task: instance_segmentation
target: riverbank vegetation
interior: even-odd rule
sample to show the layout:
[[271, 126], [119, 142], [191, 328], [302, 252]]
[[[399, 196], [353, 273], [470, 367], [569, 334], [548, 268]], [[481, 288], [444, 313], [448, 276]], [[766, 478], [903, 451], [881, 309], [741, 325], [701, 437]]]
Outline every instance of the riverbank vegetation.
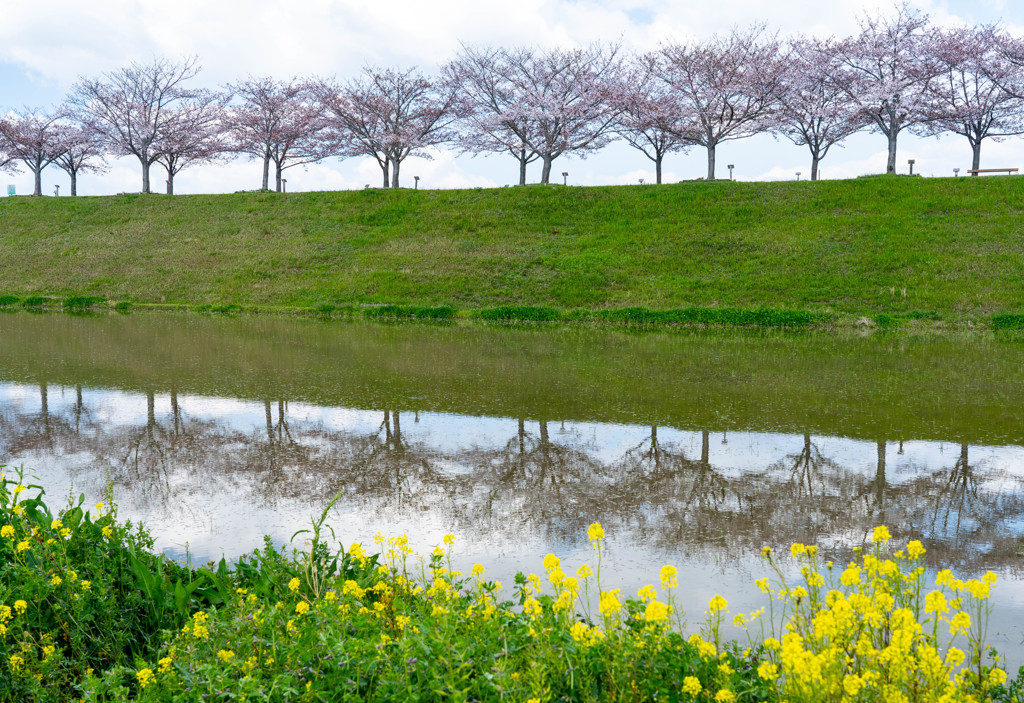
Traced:
[[[456, 535], [444, 535], [430, 554], [416, 557], [406, 536], [378, 537], [374, 548], [356, 544], [341, 549], [325, 521], [330, 505], [303, 535], [304, 547], [287, 553], [271, 544], [229, 566], [177, 564], [156, 555], [143, 526], [119, 522], [111, 498], [88, 509], [82, 496], [55, 514], [21, 471], [8, 469], [0, 489], [0, 700], [13, 701], [339, 700], [613, 700], [726, 701], [1012, 700], [1021, 691], [985, 644], [988, 604], [995, 575], [964, 581], [945, 570], [930, 578], [924, 567], [925, 546], [916, 541], [896, 547], [883, 526], [843, 565], [824, 560], [815, 546], [793, 544], [784, 560], [765, 547], [766, 577], [757, 581], [769, 605], [755, 613], [733, 614], [719, 595], [707, 605], [689, 603], [671, 564], [661, 568], [660, 583], [643, 587], [635, 596], [611, 587], [600, 578], [604, 531], [598, 522], [588, 528], [595, 555], [588, 564], [565, 564], [549, 553], [536, 571], [505, 585], [490, 579], [483, 564], [461, 573], [452, 562]], [[730, 618], [749, 633], [746, 642], [725, 642], [721, 626]]]
[[1024, 306], [1024, 236], [1019, 229], [1021, 181], [1016, 177], [976, 179], [922, 179], [881, 177], [841, 181], [772, 183], [694, 182], [671, 185], [576, 188], [554, 186], [452, 191], [379, 190], [285, 194], [263, 193], [167, 197], [130, 195], [69, 199], [8, 198], [0, 201], [0, 256], [7, 264], [1, 291], [8, 307], [102, 298], [119, 304], [185, 306], [213, 311], [286, 309], [337, 315], [366, 306], [394, 306], [379, 314], [485, 316], [493, 310], [542, 312], [558, 319], [718, 320], [745, 322], [756, 311], [781, 311], [789, 321], [873, 319], [879, 327], [907, 320], [991, 322], [993, 314], [1015, 325]]

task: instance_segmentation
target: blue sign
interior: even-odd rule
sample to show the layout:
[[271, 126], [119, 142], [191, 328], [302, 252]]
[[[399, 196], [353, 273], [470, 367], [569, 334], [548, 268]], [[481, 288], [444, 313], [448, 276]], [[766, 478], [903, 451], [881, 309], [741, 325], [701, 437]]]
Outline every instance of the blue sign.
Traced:
[[14, 184], [8, 184], [7, 189], [7, 194], [8, 196], [12, 196], [16, 195], [16, 191], [15, 186]]

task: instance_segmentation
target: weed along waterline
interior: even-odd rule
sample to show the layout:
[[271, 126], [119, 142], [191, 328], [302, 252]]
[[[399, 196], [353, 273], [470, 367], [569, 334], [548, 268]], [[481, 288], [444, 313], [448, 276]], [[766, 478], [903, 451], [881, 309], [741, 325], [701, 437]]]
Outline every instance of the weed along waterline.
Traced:
[[[37, 693], [39, 673], [87, 700], [163, 699], [279, 681], [281, 701], [332, 688], [358, 699], [393, 696], [399, 678], [416, 691], [472, 691], [484, 701], [498, 685], [515, 700], [632, 691], [636, 667], [652, 672], [640, 685], [703, 701], [723, 695], [812, 701], [811, 692], [947, 686], [996, 700], [1024, 662], [1020, 515], [1024, 505], [1024, 377], [1016, 333], [828, 334], [766, 329], [708, 330], [415, 324], [244, 316], [0, 314], [0, 445], [10, 496], [19, 484], [23, 501], [47, 494], [6, 521], [15, 532], [1, 604], [12, 608], [4, 657], [18, 657], [16, 701]], [[98, 639], [112, 593], [127, 593], [117, 642]], [[37, 614], [18, 620], [16, 601], [60, 603], [80, 624]], [[849, 661], [831, 650], [858, 620], [882, 624], [880, 639], [862, 629]], [[783, 607], [799, 624], [800, 643], [778, 630]], [[1001, 660], [971, 654], [982, 642], [996, 646]], [[874, 667], [898, 661], [900, 675]]]

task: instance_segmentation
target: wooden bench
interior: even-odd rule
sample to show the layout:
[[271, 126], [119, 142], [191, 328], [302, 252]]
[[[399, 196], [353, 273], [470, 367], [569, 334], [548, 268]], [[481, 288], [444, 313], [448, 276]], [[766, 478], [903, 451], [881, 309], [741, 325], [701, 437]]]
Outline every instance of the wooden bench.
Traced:
[[976, 175], [981, 173], [1002, 172], [1006, 172], [1008, 175], [1019, 171], [1019, 169], [1015, 167], [1011, 168], [1000, 168], [978, 169], [971, 169], [967, 171], [967, 173]]

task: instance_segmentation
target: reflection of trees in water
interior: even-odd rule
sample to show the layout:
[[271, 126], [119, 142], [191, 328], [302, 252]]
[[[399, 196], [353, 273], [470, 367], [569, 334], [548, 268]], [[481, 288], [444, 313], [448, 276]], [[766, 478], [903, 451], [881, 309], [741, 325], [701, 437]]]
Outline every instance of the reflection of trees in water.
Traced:
[[874, 465], [864, 472], [824, 455], [815, 439], [806, 433], [800, 445], [767, 465], [724, 471], [711, 458], [709, 430], [700, 431], [700, 448], [666, 441], [654, 425], [642, 440], [611, 460], [599, 458], [598, 449], [547, 420], [511, 419], [508, 440], [496, 447], [443, 451], [408, 438], [401, 429], [411, 413], [385, 409], [377, 426], [369, 431], [328, 429], [321, 423], [291, 420], [286, 400], [264, 401], [264, 425], [245, 432], [190, 415], [172, 390], [168, 407], [160, 409], [154, 392], [146, 392], [146, 419], [134, 426], [113, 426], [99, 422], [75, 387], [75, 401], [62, 413], [52, 413], [47, 384], [39, 384], [40, 412], [27, 414], [0, 408], [0, 449], [6, 457], [32, 454], [91, 455], [93, 470], [73, 477], [78, 487], [100, 493], [107, 469], [117, 491], [129, 491], [139, 505], [187, 510], [188, 496], [224, 492], [267, 507], [283, 499], [317, 505], [340, 489], [345, 506], [413, 522], [427, 511], [439, 511], [453, 528], [509, 532], [561, 541], [579, 541], [589, 521], [600, 520], [612, 531], [626, 532], [657, 547], [737, 552], [830, 536], [859, 538], [877, 524], [888, 523], [896, 536], [925, 535], [937, 560], [1016, 566], [1018, 549], [1024, 539], [1016, 520], [1024, 510], [1024, 486], [1020, 478], [971, 463], [967, 444], [947, 466], [919, 468], [909, 479], [893, 480], [886, 462], [887, 442], [877, 441]]

